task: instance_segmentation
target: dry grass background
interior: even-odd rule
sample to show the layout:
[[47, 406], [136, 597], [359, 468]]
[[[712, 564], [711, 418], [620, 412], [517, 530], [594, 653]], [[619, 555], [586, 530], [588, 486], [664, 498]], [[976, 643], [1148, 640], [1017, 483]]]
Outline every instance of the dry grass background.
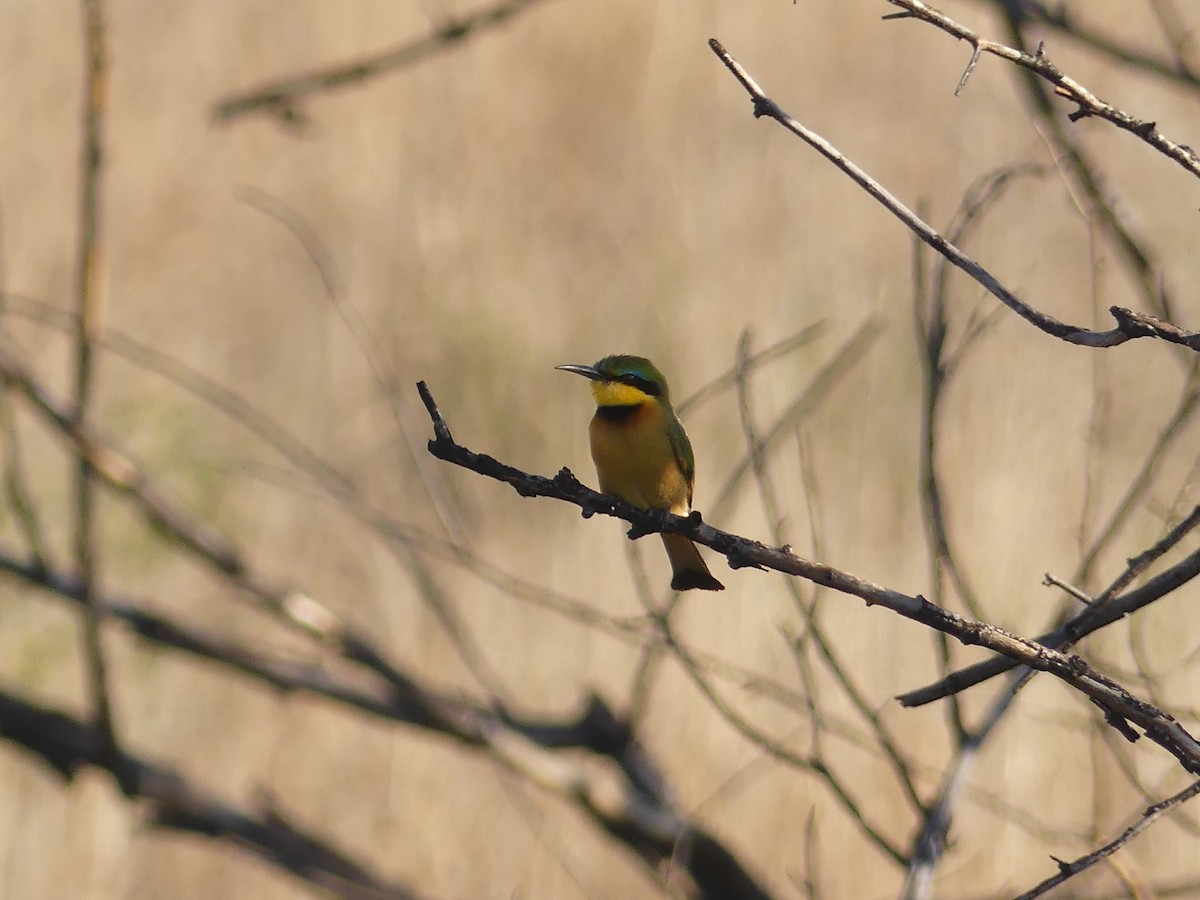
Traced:
[[[392, 371], [402, 424], [420, 445], [428, 428], [410, 384], [427, 378], [460, 441], [536, 473], [568, 465], [588, 479], [585, 386], [551, 368], [623, 350], [654, 357], [682, 397], [732, 365], [738, 332], [749, 328], [758, 347], [821, 320], [822, 339], [754, 375], [755, 415], [766, 424], [866, 318], [884, 327], [864, 359], [802, 428], [816, 476], [823, 560], [902, 591], [928, 589], [916, 477], [920, 374], [911, 320], [910, 240], [896, 221], [779, 127], [752, 119], [745, 96], [704, 44], [716, 35], [776, 99], [940, 226], [983, 172], [1022, 161], [1052, 162], [1006, 63], [984, 58], [962, 97], [951, 96], [968, 50], [922, 24], [880, 21], [883, 2], [722, 3], [547, 0], [506, 26], [411, 68], [305, 104], [310, 124], [297, 134], [262, 116], [214, 125], [217, 100], [271, 78], [393, 46], [461, 7], [448, 2], [111, 2], [112, 91], [105, 217], [110, 285], [108, 325], [215, 377], [282, 421], [403, 520], [436, 523], [386, 397], [300, 246], [280, 225], [238, 198], [250, 186], [290, 204], [320, 235], [372, 343]], [[118, 717], [129, 742], [231, 798], [268, 788], [287, 809], [384, 873], [439, 897], [628, 897], [657, 895], [646, 873], [563, 804], [525, 788], [479, 757], [418, 733], [359, 720], [316, 700], [280, 697], [225, 673], [112, 637]], [[1170, 347], [1142, 340], [1103, 354], [1059, 344], [1006, 313], [971, 357], [948, 396], [940, 449], [953, 530], [991, 621], [1029, 635], [1045, 626], [1058, 599], [1039, 584], [1044, 571], [1070, 575], [1088, 534], [1109, 514], [1173, 406], [1182, 372]], [[347, 515], [311, 497], [267, 449], [191, 396], [109, 354], [101, 358], [101, 421], [194, 508], [241, 542], [266, 570], [303, 585], [437, 685], [479, 691], [393, 555]], [[67, 789], [17, 751], [0, 755], [0, 896], [18, 898], [291, 898], [309, 891], [263, 864], [198, 840], [145, 829], [107, 778], [87, 776]], [[1050, 679], [1036, 681], [982, 756], [974, 783], [1049, 829], [1048, 836], [977, 796], [960, 814], [939, 889], [948, 898], [1026, 886], [1123, 825], [1142, 804], [1085, 723], [1095, 711]], [[799, 896], [807, 818], [813, 809], [823, 897], [890, 897], [902, 874], [839, 815], [814, 779], [765, 761], [666, 663], [650, 699], [643, 734], [688, 809], [745, 858], [780, 896]], [[9, 0], [0, 11], [0, 242], [6, 291], [68, 309], [75, 237], [81, 37], [75, 4]], [[488, 560], [615, 614], [640, 614], [618, 527], [430, 463], [471, 543]], [[1063, 179], [1056, 172], [1017, 185], [967, 248], [1035, 306], [1069, 321], [1103, 323], [1109, 304], [1139, 306], [1120, 267], [1075, 209]], [[440, 564], [437, 575], [523, 712], [567, 713], [593, 688], [618, 705], [627, 697], [637, 655], [626, 645], [507, 597], [465, 571]], [[1197, 324], [1191, 291], [1200, 276], [1196, 185], [1179, 167], [1101, 122], [1071, 126], [1103, 168], [1115, 203], [1158, 250], [1184, 326]], [[937, 675], [933, 640], [921, 627], [834, 596], [823, 609], [866, 692], [923, 767], [922, 788], [933, 791], [947, 748], [942, 709], [904, 711], [888, 698]], [[104, 507], [104, 580], [185, 618], [254, 637], [275, 632], [111, 502]], [[778, 629], [796, 617], [775, 575], [717, 568], [729, 591], [688, 599], [678, 624], [688, 640], [791, 682], [794, 668]], [[0, 602], [0, 682], [44, 702], [85, 710], [74, 613], [10, 584]], [[1189, 588], [1091, 644], [1096, 657], [1126, 671], [1134, 632], [1163, 679], [1161, 703], [1190, 723], [1196, 616]], [[1053, 60], [1106, 99], [1195, 144], [1196, 98], [1056, 41]], [[729, 391], [689, 415], [702, 510], [743, 451], [734, 395]], [[1194, 428], [1097, 574], [1102, 582], [1161, 533], [1165, 516], [1189, 495]], [[846, 748], [838, 757], [872, 818], [903, 844], [916, 826], [882, 767]], [[1146, 880], [1196, 876], [1194, 835], [1164, 823], [1128, 850], [1123, 865]], [[67, 455], [30, 430], [37, 490], [54, 548], [66, 559]], [[775, 472], [792, 544], [807, 554], [813, 541], [794, 442], [777, 457]], [[41, 373], [65, 385], [67, 341], [11, 312], [5, 320]], [[1092, 0], [1087, 18], [1158, 47], [1147, 4]], [[1182, 786], [1184, 774], [1154, 746], [1135, 747], [1136, 769], [1159, 797]], [[759, 536], [766, 525], [751, 487], [719, 526]], [[770, 733], [795, 738], [801, 722], [733, 693]], [[946, 3], [947, 13], [999, 37], [984, 3]], [[995, 303], [959, 277], [956, 319]], [[654, 585], [665, 586], [665, 561], [637, 544]]]

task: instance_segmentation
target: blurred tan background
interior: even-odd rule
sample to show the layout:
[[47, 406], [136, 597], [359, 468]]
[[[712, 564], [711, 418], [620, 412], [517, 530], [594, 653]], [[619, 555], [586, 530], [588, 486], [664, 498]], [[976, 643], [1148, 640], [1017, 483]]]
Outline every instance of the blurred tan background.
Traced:
[[[269, 412], [403, 521], [440, 528], [404, 437], [421, 453], [429, 427], [411, 383], [427, 379], [460, 442], [538, 474], [568, 466], [590, 483], [587, 389], [552, 366], [626, 351], [653, 357], [682, 398], [731, 367], [743, 329], [759, 349], [820, 320], [821, 337], [753, 375], [754, 414], [765, 427], [865, 320], [877, 320], [881, 334], [801, 430], [814, 475], [822, 561], [905, 592], [929, 590], [916, 475], [921, 376], [912, 324], [911, 239], [901, 225], [802, 143], [751, 112], [747, 97], [704, 43], [717, 36], [774, 98], [942, 228], [973, 181], [994, 168], [1035, 161], [1050, 171], [1015, 185], [965, 248], [1031, 304], [1069, 322], [1107, 327], [1107, 306], [1144, 307], [1119, 262], [1075, 203], [1006, 63], [985, 57], [960, 98], [952, 95], [970, 50], [924, 24], [882, 21], [884, 2], [718, 3], [543, 0], [508, 23], [400, 71], [311, 99], [299, 130], [262, 115], [215, 123], [217, 102], [272, 79], [390, 48], [471, 7], [447, 2], [214, 2], [110, 3], [111, 90], [104, 223], [109, 274], [108, 327], [195, 367]], [[279, 696], [214, 668], [149, 650], [111, 634], [118, 720], [132, 745], [232, 799], [269, 789], [290, 812], [384, 874], [434, 897], [657, 897], [648, 873], [573, 811], [475, 755], [414, 731], [364, 722], [318, 701]], [[940, 449], [952, 530], [990, 621], [1027, 635], [1045, 628], [1060, 598], [1039, 584], [1046, 570], [1068, 578], [1173, 411], [1184, 371], [1171, 347], [1143, 340], [1104, 353], [1065, 346], [1005, 313], [969, 357], [944, 403]], [[439, 687], [481, 692], [388, 548], [311, 490], [251, 435], [168, 382], [108, 353], [100, 359], [100, 421], [197, 512], [241, 543], [264, 570], [304, 587]], [[977, 896], [1022, 889], [1123, 826], [1144, 802], [1115, 772], [1127, 757], [1157, 797], [1185, 782], [1157, 747], [1115, 748], [1089, 731], [1094, 709], [1042, 678], [984, 752], [974, 780], [1006, 808], [976, 797], [960, 811], [938, 895]], [[65, 387], [69, 342], [24, 316], [34, 302], [70, 309], [79, 175], [80, 14], [72, 3], [9, 0], [0, 7], [0, 242], [3, 288], [14, 296], [4, 323], [40, 374]], [[263, 863], [192, 838], [146, 828], [106, 778], [92, 774], [66, 788], [17, 751], [0, 747], [0, 896], [16, 898], [293, 898], [312, 891]], [[821, 897], [893, 897], [903, 870], [865, 843], [812, 777], [764, 760], [667, 661], [650, 696], [642, 734], [687, 810], [729, 844], [779, 897], [799, 896], [808, 858], [804, 822], [814, 814]], [[485, 559], [613, 615], [640, 615], [620, 527], [422, 458], [468, 544]], [[511, 598], [457, 566], [437, 563], [435, 572], [502, 682], [528, 713], [569, 714], [593, 688], [619, 708], [627, 699], [638, 655], [627, 644]], [[1156, 251], [1182, 326], [1197, 325], [1198, 185], [1184, 170], [1105, 122], [1069, 126], [1102, 169], [1113, 203]], [[862, 688], [917, 762], [923, 791], [935, 790], [949, 746], [942, 709], [901, 710], [890, 697], [937, 676], [935, 642], [921, 627], [834, 595], [822, 610]], [[103, 581], [184, 618], [251, 638], [272, 632], [221, 585], [106, 503]], [[688, 598], [676, 625], [690, 642], [790, 683], [796, 669], [779, 629], [800, 626], [777, 576], [714, 564], [727, 592]], [[85, 712], [76, 611], [9, 584], [0, 600], [0, 682], [27, 697]], [[1160, 674], [1158, 701], [1191, 724], [1196, 615], [1190, 587], [1088, 646], [1117, 673], [1130, 671], [1134, 636]], [[1196, 146], [1198, 97], [1056, 39], [1046, 47], [1056, 63], [1103, 97]], [[1158, 467], [1152, 490], [1098, 569], [1093, 591], [1160, 535], [1173, 510], [1193, 504], [1194, 428]], [[745, 449], [734, 396], [727, 390], [686, 417], [698, 461], [697, 506], [703, 511]], [[26, 442], [51, 546], [68, 560], [66, 455], [32, 428]], [[360, 327], [356, 339], [294, 235], [242, 198], [248, 188], [284, 202], [320, 236]], [[877, 759], [840, 756], [863, 806], [902, 845], [917, 826]], [[1149, 880], [1196, 877], [1194, 834], [1166, 823], [1128, 851], [1125, 865]], [[772, 463], [790, 542], [804, 555], [814, 544], [795, 440]], [[1078, 14], [1153, 51], [1162, 44], [1148, 4], [1092, 0]], [[749, 482], [717, 526], [768, 539], [756, 491]], [[797, 739], [802, 724], [733, 690], [731, 698], [781, 741]], [[987, 35], [1003, 35], [986, 3], [946, 2], [944, 10]], [[956, 322], [996, 302], [955, 275]], [[668, 578], [658, 546], [634, 545], [658, 594]]]

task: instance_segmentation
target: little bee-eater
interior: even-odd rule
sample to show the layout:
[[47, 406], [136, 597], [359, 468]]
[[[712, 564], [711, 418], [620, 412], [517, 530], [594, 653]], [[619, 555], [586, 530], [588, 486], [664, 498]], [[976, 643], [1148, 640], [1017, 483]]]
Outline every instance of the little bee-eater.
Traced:
[[[691, 511], [694, 477], [694, 457], [690, 442], [671, 405], [666, 379], [648, 359], [627, 354], [605, 357], [593, 365], [564, 364], [555, 368], [584, 376], [590, 380], [597, 407], [590, 424], [590, 444], [601, 491], [643, 508], [664, 509], [683, 516]], [[710, 572], [693, 541], [681, 535], [663, 533], [662, 538], [673, 569], [672, 589], [680, 591], [691, 589], [721, 590], [725, 588]]]

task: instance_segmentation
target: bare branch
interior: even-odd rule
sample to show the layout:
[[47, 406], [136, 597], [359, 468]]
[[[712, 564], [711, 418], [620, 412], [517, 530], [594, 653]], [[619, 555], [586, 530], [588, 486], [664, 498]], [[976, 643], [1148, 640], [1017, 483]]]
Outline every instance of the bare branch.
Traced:
[[[882, 332], [882, 325], [875, 318], [868, 318], [859, 327], [831, 356], [814, 375], [807, 386], [776, 418], [759, 438], [759, 446], [755, 452], [763, 452], [783, 439], [789, 437], [812, 412], [822, 404], [855, 366], [861, 365], [871, 347]], [[724, 483], [716, 493], [711, 510], [712, 514], [719, 518], [728, 510], [736, 498], [740, 483], [752, 470], [752, 455], [748, 451], [732, 468]]]
[[794, 767], [811, 772], [827, 786], [858, 828], [873, 845], [894, 862], [903, 865], [905, 861], [901, 849], [887, 837], [880, 827], [869, 820], [860, 802], [850, 791], [855, 782], [838, 776], [830, 767], [828, 761], [818, 752], [806, 757], [795, 752], [754, 725], [720, 695], [710, 683], [699, 665], [684, 645], [675, 638], [665, 617], [659, 620], [668, 644], [685, 673], [727, 724], [749, 741], [776, 759]]
[[3, 478], [6, 501], [11, 509], [16, 523], [28, 545], [29, 551], [34, 560], [44, 568], [47, 564], [46, 541], [31, 487], [27, 481], [18, 426], [14, 399], [7, 388], [0, 390], [0, 437], [4, 450]]
[[1067, 343], [1096, 348], [1115, 347], [1137, 337], [1155, 337], [1185, 346], [1193, 350], [1200, 350], [1200, 332], [1189, 332], [1151, 317], [1132, 318], [1127, 310], [1116, 307], [1110, 309], [1119, 326], [1108, 331], [1097, 331], [1065, 323], [1028, 305], [1005, 287], [988, 271], [936, 231], [825, 139], [786, 113], [766, 95], [754, 80], [717, 40], [710, 39], [709, 46], [752, 97], [755, 118], [771, 118], [813, 147], [898, 218], [924, 241], [973, 278], [1016, 313], [1042, 331]]
[[1078, 587], [1059, 578], [1050, 573], [1046, 573], [1043, 578], [1043, 584], [1049, 586], [1054, 586], [1059, 588], [1085, 606], [1089, 606], [1095, 601], [1088, 594]]
[[1200, 743], [1170, 715], [1134, 697], [1117, 683], [1090, 667], [1081, 657], [1063, 654], [989, 624], [960, 617], [923, 599], [881, 586], [835, 568], [798, 557], [785, 547], [772, 548], [753, 540], [713, 528], [704, 522], [698, 510], [683, 518], [660, 510], [642, 509], [587, 488], [565, 467], [553, 479], [532, 475], [454, 443], [446, 423], [424, 381], [417, 383], [418, 390], [432, 420], [435, 436], [427, 445], [433, 456], [512, 486], [523, 497], [550, 497], [579, 506], [585, 518], [598, 514], [620, 518], [632, 524], [628, 535], [634, 539], [653, 533], [679, 533], [726, 556], [731, 568], [769, 569], [796, 576], [888, 609], [904, 617], [947, 634], [966, 645], [981, 645], [1038, 671], [1047, 671], [1081, 692], [1105, 712], [1105, 720], [1131, 741], [1140, 737], [1134, 726], [1174, 756], [1186, 770], [1200, 774]]
[[914, 18], [932, 25], [957, 38], [969, 42], [973, 48], [972, 62], [959, 85], [959, 91], [980, 53], [988, 53], [1007, 60], [1038, 75], [1054, 86], [1056, 94], [1076, 104], [1078, 108], [1068, 116], [1073, 121], [1090, 116], [1101, 118], [1135, 135], [1157, 150], [1175, 161], [1196, 177], [1200, 177], [1200, 157], [1189, 147], [1169, 140], [1158, 131], [1156, 123], [1138, 118], [1103, 101], [1074, 79], [1066, 75], [1053, 64], [1040, 46], [1036, 55], [1030, 55], [1003, 44], [982, 38], [975, 32], [919, 0], [886, 0], [891, 4], [902, 8], [906, 12], [885, 17], [889, 19]]

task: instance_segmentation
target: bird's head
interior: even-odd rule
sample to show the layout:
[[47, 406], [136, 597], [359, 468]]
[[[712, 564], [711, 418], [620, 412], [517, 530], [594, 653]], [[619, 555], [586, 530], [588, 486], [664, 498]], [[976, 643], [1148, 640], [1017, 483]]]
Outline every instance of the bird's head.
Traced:
[[592, 389], [598, 406], [631, 406], [643, 404], [652, 400], [665, 404], [669, 403], [668, 385], [662, 373], [646, 358], [628, 355], [614, 355], [603, 358], [593, 365], [570, 364], [557, 366], [557, 369], [581, 375], [591, 380]]

